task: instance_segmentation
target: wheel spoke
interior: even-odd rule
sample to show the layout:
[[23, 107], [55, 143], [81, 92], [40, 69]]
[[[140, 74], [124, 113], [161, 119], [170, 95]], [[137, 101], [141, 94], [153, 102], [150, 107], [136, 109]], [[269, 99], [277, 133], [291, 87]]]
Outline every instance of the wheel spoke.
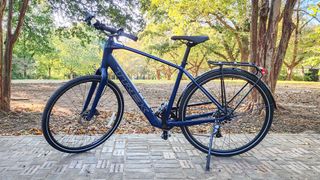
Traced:
[[[77, 151], [84, 151], [96, 146], [97, 144], [101, 144], [115, 129], [119, 122], [123, 112], [123, 104], [119, 101], [123, 101], [120, 90], [113, 84], [108, 83], [108, 88], [106, 87], [97, 106], [97, 112], [91, 120], [88, 120], [84, 117], [89, 113], [90, 109], [80, 115], [80, 113], [89, 90], [90, 90], [91, 84], [100, 82], [100, 78], [93, 76], [80, 77], [78, 81], [71, 81], [53, 95], [54, 100], [48, 102], [54, 102], [54, 104], [49, 106], [50, 110], [48, 110], [48, 116], [44, 115], [50, 119], [43, 121], [47, 124], [49, 132], [46, 132], [50, 138], [45, 138], [49, 141], [53, 141], [56, 149], [60, 150], [72, 152]], [[92, 102], [91, 101], [88, 107], [91, 107]], [[93, 97], [95, 97], [96, 92], [94, 92]], [[113, 122], [109, 123], [109, 122], [112, 118]]]
[[[271, 117], [266, 112], [270, 111], [270, 104], [266, 104], [266, 92], [261, 94], [260, 82], [258, 83], [258, 79], [252, 79], [252, 77], [248, 77], [241, 72], [226, 72], [223, 79], [222, 79], [220, 75], [213, 76], [202, 80], [202, 86], [216, 98], [224, 104], [227, 104], [227, 110], [231, 115], [229, 120], [227, 119], [220, 124], [220, 133], [222, 137], [215, 136], [212, 150], [213, 148], [213, 154], [223, 155], [224, 154], [235, 154], [242, 151], [244, 152], [249, 145], [256, 143], [256, 139], [263, 137], [261, 133], [267, 133], [264, 129], [269, 127], [265, 122], [271, 123]], [[183, 99], [181, 104], [183, 104], [182, 110], [182, 120], [186, 120], [186, 117], [189, 117], [205, 115], [216, 110], [215, 118], [223, 117], [224, 112], [220, 112], [216, 106], [212, 103], [205, 104], [210, 101], [206, 96], [201, 95], [198, 89], [194, 90], [190, 89]], [[213, 125], [210, 123], [196, 125], [181, 128], [186, 137], [194, 146], [203, 151], [207, 151], [210, 134], [208, 127]], [[219, 94], [222, 96], [215, 96]], [[198, 104], [201, 106], [196, 106]]]

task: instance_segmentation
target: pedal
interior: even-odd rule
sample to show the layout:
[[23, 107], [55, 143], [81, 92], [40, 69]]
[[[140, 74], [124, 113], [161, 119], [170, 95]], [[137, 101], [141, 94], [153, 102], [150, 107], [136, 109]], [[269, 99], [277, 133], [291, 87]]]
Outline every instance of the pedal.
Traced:
[[220, 128], [217, 130], [217, 132], [215, 136], [217, 138], [221, 138], [222, 136]]
[[162, 135], [161, 136], [162, 139], [167, 140], [169, 136], [170, 138], [171, 136], [171, 134], [167, 131], [163, 131]]

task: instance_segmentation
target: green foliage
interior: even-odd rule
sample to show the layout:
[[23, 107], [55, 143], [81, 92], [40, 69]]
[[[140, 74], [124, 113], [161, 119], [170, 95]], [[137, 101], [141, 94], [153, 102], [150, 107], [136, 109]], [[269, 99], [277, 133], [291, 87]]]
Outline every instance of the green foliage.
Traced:
[[304, 80], [307, 81], [319, 81], [319, 71], [320, 73], [319, 69], [309, 69], [309, 70], [306, 74], [305, 72]]
[[98, 18], [102, 20], [112, 26], [118, 27], [122, 27], [130, 31], [136, 31], [143, 27], [144, 23], [142, 16], [140, 12], [140, 4], [138, 0], [114, 0], [110, 1], [102, 0], [94, 0], [96, 1], [88, 0], [75, 0], [71, 1], [63, 0], [48, 0], [51, 6], [60, 16], [64, 16], [62, 26], [69, 23], [82, 21], [84, 19], [86, 12], [88, 12], [96, 14]]
[[[99, 65], [102, 55], [101, 41], [105, 38], [105, 34], [100, 34], [91, 27], [78, 22], [83, 19], [86, 10], [95, 13], [99, 19], [114, 27], [123, 27], [127, 30], [134, 31], [144, 28], [139, 34], [139, 42], [133, 42], [121, 39], [127, 45], [147, 52], [177, 64], [181, 63], [185, 49], [185, 45], [178, 41], [174, 41], [169, 38], [174, 35], [208, 35], [210, 40], [193, 48], [189, 57], [187, 68], [194, 76], [198, 75], [208, 70], [207, 60], [226, 61], [235, 61], [241, 58], [239, 43], [249, 42], [250, 18], [250, 1], [246, 0], [196, 0], [192, 1], [182, 0], [138, 0], [121, 1], [123, 0], [108, 1], [100, 0], [96, 1], [82, 0], [71, 1], [57, 0], [46, 1], [39, 0], [33, 1], [27, 13], [24, 27], [14, 50], [13, 67], [13, 78], [52, 78], [57, 79], [70, 78], [86, 74], [92, 74]], [[156, 61], [152, 61], [132, 53], [121, 50], [115, 51], [115, 56], [131, 78], [146, 79], [169, 79], [174, 77], [177, 71]], [[314, 26], [307, 26], [300, 36], [298, 59], [304, 57], [303, 66], [320, 67], [320, 26], [312, 24]], [[310, 6], [308, 10], [313, 16], [317, 16], [319, 6]], [[289, 44], [289, 50], [285, 59], [289, 62], [292, 56], [293, 42]], [[284, 67], [279, 79], [285, 79], [286, 73]], [[292, 79], [302, 79], [299, 75], [295, 74]], [[141, 11], [145, 13], [143, 22]], [[110, 77], [114, 77], [111, 72]]]
[[300, 54], [303, 55], [306, 59], [304, 63], [304, 65], [315, 67], [320, 67], [320, 28], [318, 25], [317, 27], [310, 29], [305, 35], [301, 41], [302, 45], [302, 51], [304, 51]]
[[[193, 48], [188, 61], [189, 62], [188, 69], [196, 76], [200, 72], [208, 69], [206, 61], [209, 59], [227, 61], [236, 61], [239, 56], [239, 50], [236, 48], [237, 44], [234, 34], [236, 30], [240, 36], [247, 37], [249, 30], [247, 7], [248, 2], [244, 0], [240, 1], [226, 1], [222, 0], [214, 1], [197, 0], [193, 1], [151, 0], [143, 0], [142, 5], [143, 11], [146, 12], [147, 17], [150, 21], [143, 32], [140, 35], [144, 44], [151, 44], [144, 49], [157, 55], [167, 58], [172, 59], [175, 63], [179, 63], [182, 58], [185, 48], [181, 43], [174, 42], [168, 38], [174, 35], [208, 35], [210, 40]], [[162, 65], [153, 63], [155, 70], [159, 69], [163, 72], [167, 71]], [[219, 21], [215, 18], [221, 18]]]
[[70, 39], [66, 39], [62, 41], [59, 39], [54, 39], [53, 43], [57, 49], [58, 53], [58, 57], [61, 62], [61, 67], [60, 72], [64, 74], [62, 75], [67, 78], [72, 78], [76, 76], [88, 74], [92, 74], [98, 66], [100, 62], [100, 59], [102, 55], [101, 50], [97, 44], [99, 42], [92, 43], [85, 46], [81, 46], [81, 40], [76, 38], [72, 38]]
[[62, 63], [58, 56], [57, 52], [53, 52], [44, 55], [40, 55], [36, 56], [36, 78], [43, 79], [62, 78], [63, 78], [63, 75], [61, 73], [61, 69], [63, 68], [63, 64]]
[[50, 39], [52, 35], [53, 29], [53, 21], [51, 18], [52, 13], [48, 5], [44, 2], [32, 3], [33, 8], [29, 8], [26, 13], [24, 21], [24, 26], [22, 27], [22, 31], [14, 48], [13, 67], [13, 78], [32, 78], [35, 72], [33, 69], [35, 68], [35, 61], [34, 56], [37, 55], [51, 53], [54, 49], [50, 43]]

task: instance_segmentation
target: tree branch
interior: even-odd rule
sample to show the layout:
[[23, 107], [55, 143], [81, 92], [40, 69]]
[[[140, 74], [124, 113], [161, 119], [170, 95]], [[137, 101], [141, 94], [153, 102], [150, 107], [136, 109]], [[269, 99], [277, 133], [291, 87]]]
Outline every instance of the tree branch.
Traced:
[[315, 18], [313, 17], [312, 17], [300, 27], [299, 29], [300, 33], [302, 29], [310, 22]]
[[28, 5], [29, 0], [23, 0], [21, 7], [19, 11], [19, 17], [17, 25], [15, 31], [13, 35], [13, 44], [17, 39], [18, 37], [22, 27], [24, 21], [25, 15]]
[[300, 59], [299, 57], [297, 63], [300, 64], [304, 59], [304, 57], [300, 57]]
[[0, 4], [0, 19], [2, 19], [6, 5], [6, 0], [2, 0]]
[[8, 17], [7, 24], [7, 41], [9, 41], [12, 35], [12, 25], [13, 9], [13, 0], [10, 0], [9, 3]]
[[223, 17], [220, 16], [216, 13], [212, 14], [216, 17], [219, 22], [220, 22], [227, 28], [235, 33], [236, 33], [237, 29], [229, 25], [223, 18]]
[[228, 58], [224, 55], [221, 53], [215, 51], [211, 51], [218, 56], [222, 57], [224, 60], [228, 61]]
[[308, 15], [312, 17], [320, 23], [320, 19], [316, 17], [318, 16], [314, 15], [313, 15], [306, 11], [307, 10], [301, 9], [296, 9], [293, 11], [299, 11], [303, 12]]

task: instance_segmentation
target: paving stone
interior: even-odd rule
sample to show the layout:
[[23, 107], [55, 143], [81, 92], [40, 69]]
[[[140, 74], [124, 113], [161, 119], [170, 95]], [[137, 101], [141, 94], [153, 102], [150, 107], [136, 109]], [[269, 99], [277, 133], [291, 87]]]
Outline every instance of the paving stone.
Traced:
[[131, 172], [127, 173], [127, 171], [124, 175], [124, 179], [127, 180], [135, 179], [139, 180], [143, 180], [143, 179], [147, 180], [154, 179], [155, 175], [155, 173], [153, 172], [139, 172], [133, 173]]
[[23, 175], [31, 175], [35, 174], [40, 167], [39, 165], [34, 165], [30, 166], [24, 169], [24, 171], [20, 174]]
[[200, 155], [198, 151], [196, 150], [186, 150], [187, 154], [190, 156], [199, 156]]
[[184, 152], [184, 149], [181, 147], [172, 147], [174, 152]]
[[[258, 146], [246, 153], [237, 156], [229, 157], [216, 157], [212, 156], [211, 164], [211, 168], [209, 172], [204, 171], [206, 155], [194, 148], [186, 141], [182, 135], [173, 134], [168, 141], [162, 140], [158, 134], [154, 135], [115, 135], [102, 145], [86, 153], [76, 154], [63, 153], [54, 149], [46, 143], [42, 136], [32, 136], [0, 137], [0, 179], [60, 179], [177, 179], [243, 179], [293, 179], [317, 179], [320, 175], [320, 138], [319, 134], [301, 134], [297, 135], [285, 134], [269, 134]], [[241, 140], [240, 136], [234, 139]]]
[[174, 153], [172, 152], [163, 152], [164, 159], [175, 159], [176, 158]]
[[66, 171], [67, 167], [67, 165], [58, 165], [60, 166], [56, 166], [55, 169], [54, 167], [52, 173], [55, 174], [62, 174]]
[[114, 150], [113, 155], [116, 156], [124, 156], [124, 149], [116, 149], [118, 150]]
[[122, 173], [123, 171], [123, 169], [124, 165], [122, 164], [111, 164], [110, 167], [110, 173]]
[[159, 179], [167, 179], [165, 180], [170, 179], [183, 179], [186, 177], [181, 173], [168, 173], [162, 172], [164, 173], [156, 173], [156, 178]]
[[107, 160], [98, 160], [97, 165], [96, 163], [96, 168], [99, 169], [107, 168], [109, 166], [110, 162]]
[[166, 163], [162, 164], [159, 164], [158, 163], [154, 164], [154, 167], [157, 168], [177, 168], [181, 166], [177, 163], [173, 164], [172, 163], [164, 164]]
[[192, 162], [188, 160], [179, 160], [180, 164], [182, 168], [193, 168], [194, 167]]
[[134, 163], [127, 163], [126, 161], [125, 168], [128, 169], [137, 169], [148, 168], [152, 168], [152, 164], [150, 163], [144, 163], [140, 164]]

